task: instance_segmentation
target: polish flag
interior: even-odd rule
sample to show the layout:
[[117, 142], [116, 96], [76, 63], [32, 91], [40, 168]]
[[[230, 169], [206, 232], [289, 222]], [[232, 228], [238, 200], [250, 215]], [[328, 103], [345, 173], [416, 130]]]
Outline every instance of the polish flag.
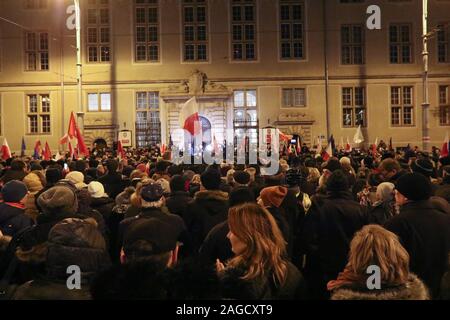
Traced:
[[118, 149], [117, 147], [118, 152], [118, 156], [120, 160], [126, 159], [126, 154], [123, 148], [122, 143], [119, 139], [118, 144]]
[[76, 127], [77, 127], [74, 115], [72, 111], [69, 122], [68, 130], [67, 134], [66, 134], [60, 139], [59, 144], [65, 144], [69, 142], [69, 139], [73, 139], [75, 137], [76, 133]]
[[1, 146], [2, 158], [3, 160], [7, 160], [7, 159], [11, 158], [11, 152], [6, 138], [4, 138], [4, 141], [2, 147]]
[[323, 160], [326, 161], [333, 156], [333, 150], [331, 142], [331, 140], [328, 144], [328, 145], [322, 156]]
[[441, 151], [440, 156], [440, 158], [447, 157], [449, 156], [449, 136], [447, 131], [445, 138]]
[[163, 143], [161, 143], [160, 151], [161, 155], [164, 155], [167, 149], [166, 145]]
[[195, 97], [192, 97], [183, 105], [181, 109], [179, 121], [182, 128], [188, 131], [191, 135], [195, 136], [201, 133], [201, 127], [200, 120], [198, 112], [199, 111], [199, 107]]
[[375, 156], [377, 152], [378, 138], [379, 137], [377, 137], [374, 144], [372, 146], [372, 155]]
[[46, 142], [43, 154], [44, 160], [48, 161], [51, 160], [52, 154], [50, 148], [48, 144], [48, 142]]
[[[78, 127], [76, 125], [75, 128], [75, 135], [77, 139], [77, 148], [80, 154], [85, 156], [89, 156], [89, 152], [84, 142], [83, 136], [82, 135]], [[69, 135], [70, 137], [70, 132]]]
[[350, 145], [349, 139], [347, 136], [347, 142], [345, 148], [345, 152], [351, 152], [352, 150], [351, 143]]

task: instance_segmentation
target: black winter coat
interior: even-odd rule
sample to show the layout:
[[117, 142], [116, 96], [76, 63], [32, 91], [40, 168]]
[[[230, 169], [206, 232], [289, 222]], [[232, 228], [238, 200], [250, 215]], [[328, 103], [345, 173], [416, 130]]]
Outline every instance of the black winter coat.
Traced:
[[280, 300], [305, 299], [305, 283], [302, 275], [300, 272], [292, 263], [288, 262], [287, 267], [287, 277], [284, 284], [280, 287], [276, 286], [273, 281], [272, 273], [268, 274], [267, 278], [249, 280], [242, 280], [241, 278], [245, 273], [245, 268], [229, 268], [225, 269], [224, 273], [219, 276], [222, 284], [222, 294], [224, 299], [251, 300]]
[[180, 191], [176, 191], [171, 193], [169, 197], [166, 200], [166, 205], [170, 212], [173, 214], [179, 215], [180, 217], [184, 216], [187, 205], [191, 200], [192, 202], [192, 198], [188, 192]]
[[228, 194], [218, 190], [206, 190], [204, 191], [200, 191], [196, 193], [193, 201], [188, 204], [185, 214], [183, 218], [187, 228], [192, 237], [194, 249], [197, 252], [209, 232], [213, 227], [222, 222], [227, 220], [228, 212]]
[[439, 294], [440, 282], [447, 269], [448, 255], [450, 251], [450, 216], [435, 209], [433, 204], [428, 200], [424, 201], [410, 202], [403, 205], [400, 210], [400, 214], [385, 222], [385, 228], [397, 234], [402, 244], [408, 252], [410, 256], [410, 270], [423, 280], [430, 290], [433, 297], [437, 297]]
[[199, 258], [207, 263], [215, 263], [217, 259], [224, 262], [233, 257], [233, 253], [231, 248], [231, 244], [227, 236], [229, 232], [229, 228], [228, 221], [225, 221], [213, 227], [206, 237], [199, 251]]
[[322, 280], [326, 282], [337, 278], [339, 272], [343, 270], [347, 263], [349, 249], [350, 243], [355, 233], [368, 223], [368, 217], [367, 210], [358, 203], [354, 201], [351, 192], [342, 192], [338, 193], [329, 193], [325, 196], [319, 197], [314, 197], [312, 206], [305, 218], [303, 237], [309, 259], [317, 259], [322, 273]]
[[109, 174], [108, 172], [108, 174], [102, 176], [102, 177], [98, 178], [98, 182], [102, 183], [104, 187], [106, 192], [110, 198], [115, 199], [118, 194], [122, 192], [125, 188], [124, 181], [123, 183], [121, 174], [117, 173]]
[[24, 209], [7, 204], [3, 203], [0, 203], [0, 229], [4, 235], [13, 237], [17, 233], [22, 230], [33, 225], [34, 223], [30, 217], [24, 213]]

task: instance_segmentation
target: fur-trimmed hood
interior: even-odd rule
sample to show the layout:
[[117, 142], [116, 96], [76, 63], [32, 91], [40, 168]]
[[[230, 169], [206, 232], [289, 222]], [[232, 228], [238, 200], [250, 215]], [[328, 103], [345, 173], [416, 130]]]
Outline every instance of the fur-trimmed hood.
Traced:
[[380, 290], [372, 290], [356, 285], [349, 285], [343, 286], [333, 291], [331, 298], [331, 300], [429, 300], [430, 296], [427, 288], [421, 280], [416, 275], [411, 273], [406, 284], [398, 286], [385, 288]]
[[197, 200], [213, 200], [224, 201], [228, 201], [229, 197], [228, 193], [218, 190], [202, 190], [204, 191], [199, 191], [196, 193], [194, 198]]

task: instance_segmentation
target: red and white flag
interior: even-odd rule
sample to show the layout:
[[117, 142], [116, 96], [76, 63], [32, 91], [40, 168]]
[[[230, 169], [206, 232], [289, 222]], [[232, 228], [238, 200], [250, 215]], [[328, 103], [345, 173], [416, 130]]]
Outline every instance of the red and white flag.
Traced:
[[75, 133], [77, 140], [77, 146], [78, 152], [82, 155], [87, 156], [85, 157], [89, 156], [89, 152], [85, 144], [84, 139], [78, 127], [76, 125], [75, 127]]
[[331, 142], [329, 142], [327, 147], [324, 152], [322, 156], [323, 160], [326, 161], [333, 156], [333, 151]]
[[3, 144], [1, 148], [2, 154], [2, 158], [3, 160], [7, 160], [7, 159], [11, 158], [11, 151], [10, 149], [6, 138], [4, 138], [4, 140]]
[[351, 143], [350, 145], [349, 139], [347, 136], [347, 142], [345, 148], [345, 152], [351, 152], [352, 150]]
[[75, 137], [76, 133], [76, 128], [77, 126], [73, 112], [71, 112], [70, 120], [69, 121], [68, 132], [60, 139], [59, 143], [61, 144], [65, 144], [69, 142], [69, 139], [73, 139]]
[[180, 114], [179, 122], [181, 127], [189, 132], [193, 136], [197, 135], [201, 133], [201, 125], [198, 110], [199, 112], [199, 107], [195, 97], [192, 97], [182, 106]]
[[449, 136], [447, 131], [446, 134], [444, 142], [441, 150], [440, 155], [441, 158], [450, 156], [449, 155], [449, 149], [450, 151], [449, 144]]
[[48, 161], [51, 160], [52, 154], [50, 148], [48, 144], [48, 142], [46, 142], [43, 154], [44, 160]]
[[117, 148], [118, 152], [118, 156], [120, 160], [126, 159], [126, 154], [123, 148], [121, 140], [118, 141], [118, 146]]

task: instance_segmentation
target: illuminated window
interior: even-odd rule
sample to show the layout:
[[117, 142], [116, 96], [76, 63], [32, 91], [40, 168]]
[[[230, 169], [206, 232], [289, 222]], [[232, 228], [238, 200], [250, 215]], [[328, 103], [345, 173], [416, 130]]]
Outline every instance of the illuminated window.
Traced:
[[26, 96], [27, 102], [26, 110], [27, 114], [27, 134], [51, 134], [51, 119], [50, 98], [49, 94], [29, 94]]

